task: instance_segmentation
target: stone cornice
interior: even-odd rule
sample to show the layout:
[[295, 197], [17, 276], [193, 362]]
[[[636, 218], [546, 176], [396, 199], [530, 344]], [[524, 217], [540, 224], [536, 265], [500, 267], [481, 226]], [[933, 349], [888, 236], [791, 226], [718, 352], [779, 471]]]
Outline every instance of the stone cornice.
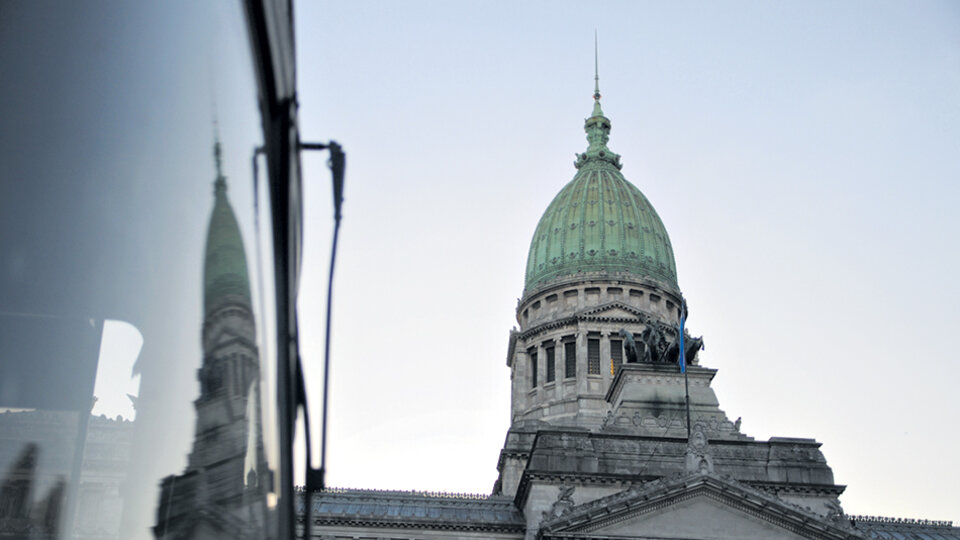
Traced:
[[[552, 329], [575, 325], [582, 322], [645, 324], [647, 320], [652, 320], [657, 322], [661, 329], [669, 333], [673, 333], [673, 327], [662, 322], [658, 314], [640, 309], [620, 301], [614, 301], [581, 310], [570, 315], [542, 323], [517, 333], [517, 337], [522, 340], [526, 340], [532, 337]], [[618, 309], [631, 313], [634, 317], [616, 317], [604, 316], [602, 313]]]
[[[363, 517], [342, 517], [338, 518], [322, 517], [313, 518], [313, 526], [342, 527], [360, 527], [429, 530], [463, 531], [470, 532], [524, 533], [526, 529], [525, 524], [509, 523], [503, 523], [494, 521], [482, 523], [467, 523], [450, 520], [414, 518], [405, 517], [373, 519], [367, 519]], [[304, 519], [301, 515], [297, 519], [298, 524], [304, 523]]]
[[[471, 504], [476, 501], [494, 505], [498, 504], [502, 505], [509, 504], [509, 499], [499, 498], [483, 493], [405, 490], [374, 489], [331, 487], [314, 493], [313, 497], [319, 499], [327, 496], [331, 496], [340, 498], [398, 500], [421, 500], [434, 501], [439, 503], [460, 502], [467, 502]], [[296, 490], [300, 497], [305, 492], [302, 487], [297, 487]]]
[[[603, 432], [571, 427], [552, 427], [537, 430], [533, 446], [536, 446], [537, 439], [543, 436], [551, 436], [588, 437], [592, 439], [605, 439], [618, 440], [627, 439], [645, 441], [681, 444], [686, 445], [686, 437], [676, 437]], [[739, 447], [750, 447], [760, 449], [766, 449], [772, 446], [785, 446], [776, 444], [779, 442], [775, 436], [768, 441], [748, 439], [738, 440], [710, 440], [711, 445]], [[823, 444], [813, 439], [797, 439], [789, 445], [805, 448], [809, 450], [815, 450]], [[765, 455], [770, 453], [764, 450]]]
[[[225, 330], [217, 334], [212, 341], [205, 353], [205, 357], [215, 356], [215, 352], [236, 344], [239, 344], [248, 349], [253, 353], [257, 351], [255, 342], [248, 337], [239, 332]], [[221, 340], [221, 337], [225, 334], [230, 336]]]
[[[514, 450], [530, 450], [525, 457], [527, 461], [517, 487], [515, 502], [518, 507], [524, 507], [531, 488], [538, 483], [575, 483], [579, 484], [646, 481], [666, 477], [682, 469], [688, 445], [685, 437], [626, 433], [614, 433], [558, 428], [539, 430], [530, 444]], [[749, 439], [718, 439], [710, 438], [710, 451], [718, 474], [736, 478], [744, 485], [772, 493], [791, 493], [833, 498], [843, 492], [844, 486], [832, 485], [832, 473], [818, 449], [820, 443], [810, 439], [792, 439], [789, 445]], [[786, 481], [787, 470], [793, 467], [803, 467], [811, 476], [804, 482]], [[578, 460], [595, 464], [589, 473], [575, 467], [564, 458], [574, 456]]]
[[834, 524], [817, 515], [763, 492], [744, 485], [732, 479], [711, 474], [695, 474], [651, 482], [626, 490], [620, 493], [598, 499], [573, 508], [568, 513], [544, 522], [538, 537], [542, 539], [557, 537], [570, 537], [569, 533], [576, 533], [577, 538], [589, 538], [589, 533], [648, 513], [655, 512], [689, 499], [705, 496], [759, 519], [776, 525], [806, 538], [836, 540], [864, 538], [844, 523]]
[[629, 272], [589, 272], [567, 276], [559, 277], [542, 284], [529, 291], [525, 291], [522, 297], [518, 299], [517, 308], [518, 313], [535, 297], [552, 292], [559, 291], [568, 288], [572, 285], [595, 285], [634, 286], [644, 287], [653, 291], [678, 303], [680, 299], [679, 291], [667, 285], [663, 282], [647, 276], [642, 276]]
[[784, 494], [807, 495], [836, 497], [842, 494], [846, 490], [846, 485], [832, 484], [805, 484], [786, 482], [775, 482], [746, 480], [742, 480], [741, 483], [766, 492], [776, 494]]
[[[521, 515], [510, 497], [457, 493], [353, 489], [333, 488], [315, 494], [312, 498], [312, 523], [316, 526], [329, 526], [440, 530], [506, 533], [521, 533], [526, 529]], [[412, 506], [431, 510], [428, 516], [405, 515], [401, 510]], [[303, 492], [299, 492], [297, 499], [298, 522], [303, 524], [304, 504]], [[468, 515], [473, 510], [475, 515]]]
[[499, 456], [497, 464], [497, 469], [501, 470], [504, 464], [505, 459], [512, 458], [520, 459], [521, 460], [525, 460], [529, 458], [529, 452], [517, 451], [509, 451], [505, 449], [502, 449]]
[[[672, 363], [624, 363], [618, 367], [605, 396], [605, 400], [610, 401], [623, 384], [625, 378], [634, 375], [657, 377], [681, 377], [678, 364]], [[712, 381], [718, 370], [689, 363], [686, 370], [689, 378], [706, 379], [708, 383]]]
[[571, 326], [576, 325], [579, 319], [576, 315], [566, 317], [547, 322], [533, 327], [523, 331], [518, 335], [521, 340], [526, 340], [532, 337], [549, 330], [566, 326]]
[[518, 486], [517, 493], [513, 503], [518, 507], [523, 507], [531, 485], [534, 481], [545, 484], [562, 485], [613, 485], [617, 484], [624, 485], [637, 484], [657, 480], [657, 476], [642, 474], [635, 474], [577, 473], [556, 473], [534, 472], [524, 472]]

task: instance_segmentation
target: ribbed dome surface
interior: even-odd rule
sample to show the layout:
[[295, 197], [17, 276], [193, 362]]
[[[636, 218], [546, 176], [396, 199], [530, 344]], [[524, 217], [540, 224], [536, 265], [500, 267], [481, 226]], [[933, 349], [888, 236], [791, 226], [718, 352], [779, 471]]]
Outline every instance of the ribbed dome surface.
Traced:
[[210, 219], [206, 246], [204, 270], [204, 311], [208, 314], [213, 310], [226, 303], [239, 301], [250, 305], [250, 288], [244, 247], [238, 223], [226, 195], [226, 184], [221, 176], [215, 184], [215, 203]]
[[656, 211], [644, 195], [612, 166], [581, 169], [570, 183], [565, 186], [553, 200], [540, 220], [531, 244], [528, 258], [525, 287], [528, 292], [556, 278], [584, 272], [628, 273], [657, 280], [672, 288], [677, 289], [676, 270], [672, 248], [668, 235]]
[[580, 273], [630, 274], [634, 277], [656, 280], [670, 290], [678, 291], [675, 262], [670, 240], [660, 218], [646, 197], [620, 173], [620, 157], [606, 147], [611, 122], [600, 111], [598, 93], [593, 115], [586, 120], [585, 127], [590, 145], [586, 152], [579, 155], [576, 164], [578, 172], [553, 200], [539, 221], [529, 249], [524, 296], [555, 280]]

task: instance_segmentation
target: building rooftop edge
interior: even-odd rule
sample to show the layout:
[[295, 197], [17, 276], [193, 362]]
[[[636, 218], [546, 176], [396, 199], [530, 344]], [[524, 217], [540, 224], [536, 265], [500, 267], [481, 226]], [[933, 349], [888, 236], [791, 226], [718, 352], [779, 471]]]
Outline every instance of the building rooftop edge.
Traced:
[[[401, 490], [358, 488], [330, 487], [320, 491], [314, 491], [315, 494], [361, 495], [363, 495], [408, 497], [421, 498], [452, 499], [487, 500], [493, 502], [501, 502], [512, 501], [511, 498], [482, 493], [455, 492], [420, 490]], [[305, 493], [306, 489], [302, 486], [295, 486], [296, 493]]]

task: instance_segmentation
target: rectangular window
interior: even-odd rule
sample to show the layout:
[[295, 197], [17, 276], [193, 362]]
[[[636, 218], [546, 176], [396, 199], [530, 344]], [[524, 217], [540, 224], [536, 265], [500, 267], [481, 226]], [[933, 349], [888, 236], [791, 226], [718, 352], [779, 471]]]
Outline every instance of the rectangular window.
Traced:
[[555, 381], [555, 350], [552, 346], [545, 349], [546, 355], [546, 382], [549, 383]]
[[530, 351], [528, 352], [530, 360], [531, 384], [531, 388], [536, 388], [538, 381], [537, 382], [538, 376], [537, 370], [538, 364], [538, 357], [536, 349], [530, 349]]
[[573, 341], [564, 342], [565, 369], [564, 376], [567, 378], [572, 378], [576, 376], [576, 343]]
[[588, 374], [594, 375], [598, 375], [601, 373], [600, 360], [600, 343], [599, 339], [588, 339]]
[[619, 366], [623, 363], [623, 347], [622, 340], [610, 340], [611, 353], [611, 357], [614, 369]]

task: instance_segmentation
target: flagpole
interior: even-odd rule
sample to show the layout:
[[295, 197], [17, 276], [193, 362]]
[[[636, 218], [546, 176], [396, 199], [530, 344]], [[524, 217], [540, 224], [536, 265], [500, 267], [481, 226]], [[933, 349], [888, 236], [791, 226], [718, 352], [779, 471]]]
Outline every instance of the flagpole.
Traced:
[[681, 299], [680, 323], [679, 340], [679, 346], [678, 359], [681, 372], [684, 376], [685, 392], [686, 427], [687, 429], [688, 443], [690, 442], [691, 434], [689, 387], [688, 377], [685, 365], [684, 330], [686, 314], [686, 305], [685, 300]]

